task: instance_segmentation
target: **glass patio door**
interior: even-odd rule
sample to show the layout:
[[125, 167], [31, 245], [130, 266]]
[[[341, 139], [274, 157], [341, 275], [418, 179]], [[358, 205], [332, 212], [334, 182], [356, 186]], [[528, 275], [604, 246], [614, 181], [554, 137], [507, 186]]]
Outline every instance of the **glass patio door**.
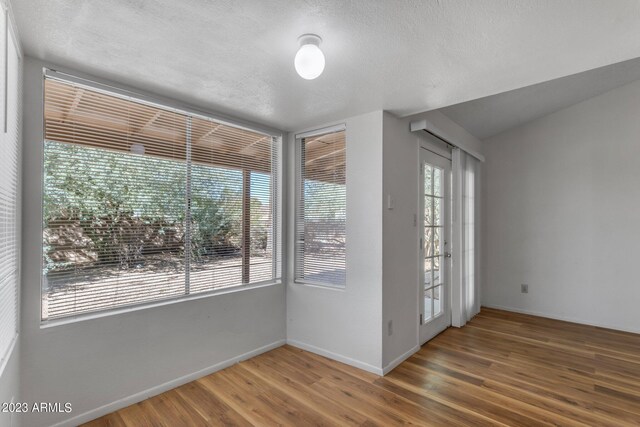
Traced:
[[420, 324], [420, 344], [424, 343], [451, 325], [451, 313], [450, 254], [451, 204], [450, 192], [451, 186], [451, 160], [423, 148], [420, 148], [420, 211], [418, 216], [420, 220], [419, 228], [420, 238], [420, 269], [419, 290], [420, 312], [419, 320]]

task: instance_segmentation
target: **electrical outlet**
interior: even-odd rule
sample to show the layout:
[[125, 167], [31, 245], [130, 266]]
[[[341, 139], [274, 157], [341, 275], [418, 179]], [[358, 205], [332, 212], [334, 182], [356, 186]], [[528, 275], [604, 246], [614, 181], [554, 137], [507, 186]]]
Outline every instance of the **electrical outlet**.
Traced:
[[388, 334], [390, 337], [393, 333], [393, 325], [392, 320], [389, 320], [388, 323]]
[[521, 293], [527, 294], [528, 292], [528, 284], [521, 284]]

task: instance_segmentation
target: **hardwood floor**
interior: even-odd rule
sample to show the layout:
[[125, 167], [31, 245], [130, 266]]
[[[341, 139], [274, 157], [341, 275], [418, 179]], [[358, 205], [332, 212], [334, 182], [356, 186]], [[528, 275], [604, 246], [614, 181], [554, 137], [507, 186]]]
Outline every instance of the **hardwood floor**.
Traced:
[[385, 426], [407, 424], [423, 425], [520, 426], [551, 425], [575, 426], [579, 425], [602, 426], [640, 425], [640, 335], [621, 332], [485, 308], [463, 329], [449, 328], [385, 377], [380, 377], [290, 346], [282, 347], [91, 422], [87, 426], [131, 426], [282, 425], [340, 425]]

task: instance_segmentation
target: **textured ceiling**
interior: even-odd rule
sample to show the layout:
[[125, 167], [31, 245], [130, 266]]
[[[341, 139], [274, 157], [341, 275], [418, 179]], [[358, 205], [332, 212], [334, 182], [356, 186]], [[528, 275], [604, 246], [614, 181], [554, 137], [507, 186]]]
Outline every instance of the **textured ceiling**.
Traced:
[[505, 131], [606, 92], [615, 88], [640, 79], [640, 58], [638, 58], [595, 69], [511, 91], [454, 105], [440, 110], [446, 115], [479, 139], [485, 139]]
[[[106, 78], [286, 130], [296, 129], [382, 108], [401, 115], [438, 108], [542, 82], [640, 56], [640, 2], [634, 0], [416, 0], [412, 1], [268, 0], [112, 0], [90, 1], [56, 0], [12, 0], [25, 51], [29, 55]], [[324, 74], [312, 82], [297, 77], [293, 65], [297, 36], [311, 31], [322, 36], [327, 63]]]

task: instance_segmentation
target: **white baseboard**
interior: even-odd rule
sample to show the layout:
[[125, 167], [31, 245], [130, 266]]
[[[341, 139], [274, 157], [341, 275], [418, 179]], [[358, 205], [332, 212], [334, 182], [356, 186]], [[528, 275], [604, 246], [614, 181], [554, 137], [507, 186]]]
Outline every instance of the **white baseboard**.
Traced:
[[421, 346], [417, 345], [412, 348], [389, 363], [382, 369], [382, 375], [386, 375], [403, 362], [419, 350]]
[[381, 376], [383, 375], [383, 370], [380, 368], [367, 363], [336, 353], [302, 342], [295, 340], [287, 339], [287, 344], [305, 350], [349, 365]]
[[175, 388], [213, 373], [281, 346], [287, 342], [283, 339], [231, 358], [208, 367], [159, 385], [150, 388], [75, 416], [67, 420], [55, 424], [51, 427], [73, 427], [90, 421], [118, 410], [162, 393]]
[[631, 333], [640, 334], [640, 329], [624, 328], [614, 325], [577, 318], [540, 311], [523, 309], [518, 308], [492, 304], [487, 304], [483, 303], [482, 307], [490, 308], [524, 314], [547, 318], [557, 320], [597, 327]]

